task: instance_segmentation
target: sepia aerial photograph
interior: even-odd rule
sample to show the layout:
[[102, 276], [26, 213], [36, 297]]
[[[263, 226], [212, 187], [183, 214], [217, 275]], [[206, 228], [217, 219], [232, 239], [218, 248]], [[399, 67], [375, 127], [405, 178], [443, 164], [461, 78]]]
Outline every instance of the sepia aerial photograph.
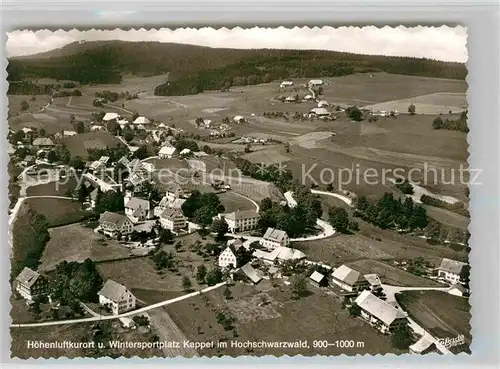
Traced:
[[297, 356], [470, 354], [469, 221], [469, 190], [481, 174], [468, 166], [467, 35], [466, 27], [365, 27], [192, 28], [137, 30], [20, 30], [7, 32], [8, 128], [6, 147], [9, 155], [10, 327], [12, 358], [152, 358], [246, 356]]

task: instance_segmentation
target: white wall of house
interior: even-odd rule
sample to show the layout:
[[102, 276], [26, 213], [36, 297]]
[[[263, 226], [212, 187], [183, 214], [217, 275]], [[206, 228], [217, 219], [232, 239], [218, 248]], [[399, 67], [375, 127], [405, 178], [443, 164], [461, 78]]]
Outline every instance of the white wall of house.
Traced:
[[438, 277], [444, 278], [445, 280], [455, 284], [460, 282], [460, 275], [453, 273], [452, 273], [445, 271], [439, 270], [438, 273]]
[[332, 278], [332, 282], [341, 288], [350, 292], [354, 291], [353, 290], [353, 287], [350, 285], [339, 280], [335, 278]]
[[230, 266], [231, 264], [235, 269], [237, 266], [237, 261], [236, 257], [233, 253], [229, 247], [228, 246], [219, 256], [219, 260], [218, 260], [220, 269], [221, 268], [226, 268]]
[[288, 247], [289, 245], [289, 239], [286, 235], [280, 242], [273, 240], [265, 239], [261, 239], [259, 242], [261, 245], [267, 248], [274, 249], [280, 247]]
[[118, 302], [110, 299], [102, 295], [99, 295], [99, 305], [109, 305], [114, 315], [117, 315], [127, 311], [135, 309], [136, 303], [136, 297], [127, 290], [127, 292], [123, 295], [121, 300]]

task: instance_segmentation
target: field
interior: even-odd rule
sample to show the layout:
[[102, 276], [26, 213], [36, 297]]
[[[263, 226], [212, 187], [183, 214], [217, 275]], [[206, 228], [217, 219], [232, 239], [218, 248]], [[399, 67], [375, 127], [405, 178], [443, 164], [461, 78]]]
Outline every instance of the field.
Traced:
[[467, 108], [467, 103], [465, 94], [461, 93], [432, 93], [434, 94], [422, 95], [404, 99], [396, 100], [370, 105], [364, 106], [363, 109], [372, 109], [375, 111], [397, 111], [403, 113], [407, 111], [409, 105], [413, 103], [417, 107], [416, 114], [432, 114], [436, 115], [443, 114], [448, 114], [450, 110], [453, 113], [460, 113]]
[[[8, 110], [10, 116], [26, 115], [30, 113], [35, 113], [47, 105], [50, 99], [48, 95], [34, 95], [36, 101], [32, 101], [32, 95], [10, 95], [9, 98]], [[25, 101], [29, 104], [29, 108], [25, 110], [21, 110], [21, 101]]]
[[218, 196], [222, 204], [225, 208], [225, 212], [231, 212], [239, 210], [250, 210], [256, 208], [254, 204], [248, 199], [231, 191], [228, 192], [222, 193], [221, 192]]
[[455, 296], [439, 291], [405, 291], [397, 298], [404, 307], [404, 308], [415, 321], [437, 338], [453, 338], [464, 334], [467, 345], [451, 348], [451, 352], [458, 353], [463, 351], [470, 352], [468, 347], [472, 343], [471, 328], [469, 322], [471, 318], [469, 301], [464, 298]]
[[246, 154], [242, 156], [244, 158], [255, 164], [263, 164], [267, 166], [270, 165], [282, 163], [283, 164], [290, 160], [288, 156], [281, 154], [276, 150], [269, 150], [265, 149], [267, 150], [262, 150]]
[[154, 262], [148, 257], [126, 260], [112, 261], [99, 264], [98, 267], [99, 272], [104, 280], [110, 278], [127, 286], [140, 299], [149, 304], [176, 297], [183, 294], [182, 277], [187, 275], [191, 280], [193, 289], [198, 289], [198, 284], [196, 283], [195, 276], [197, 266], [203, 264], [210, 270], [212, 266], [213, 259], [205, 259], [190, 250], [190, 247], [194, 242], [199, 241], [203, 244], [214, 242], [210, 237], [203, 239], [196, 233], [188, 235], [181, 237], [177, 240], [182, 242], [182, 247], [180, 251], [175, 251], [172, 245], [166, 245], [162, 248], [167, 252], [172, 252], [177, 263], [177, 271], [170, 271], [166, 270], [158, 272], [155, 268]]
[[71, 137], [65, 138], [63, 141], [68, 148], [72, 156], [79, 156], [85, 159], [88, 157], [87, 149], [105, 149], [108, 147], [114, 147], [123, 144], [119, 139], [107, 132], [101, 131], [96, 132], [90, 132], [81, 134]]
[[47, 198], [31, 198], [26, 200], [25, 199], [25, 204], [37, 212], [42, 214], [46, 217], [50, 227], [54, 227], [58, 225], [71, 223], [79, 221], [86, 217], [89, 213], [81, 209], [81, 203], [69, 199]]
[[98, 261], [129, 257], [131, 253], [128, 248], [120, 245], [117, 240], [107, 239], [102, 235], [94, 233], [92, 229], [79, 224], [72, 224], [70, 225], [49, 229], [51, 237], [45, 248], [41, 261], [40, 269], [45, 270], [53, 270], [58, 263], [64, 260], [71, 261], [83, 261], [87, 258]]
[[403, 270], [376, 260], [361, 260], [347, 264], [348, 266], [364, 274], [369, 274], [371, 273], [378, 274], [382, 282], [386, 284], [400, 286], [423, 287], [443, 287], [443, 284], [434, 281], [426, 278], [417, 276]]
[[72, 191], [76, 189], [77, 185], [77, 180], [73, 177], [59, 181], [55, 181], [34, 186], [31, 186], [26, 189], [27, 196], [58, 196], [67, 197], [67, 192], [68, 190]]
[[[234, 357], [238, 355], [273, 355], [277, 356], [288, 355], [294, 356], [301, 354], [305, 356], [319, 355], [334, 355], [343, 354], [350, 355], [370, 353], [370, 354], [403, 353], [391, 346], [389, 337], [379, 334], [371, 327], [361, 320], [349, 317], [347, 312], [340, 307], [340, 302], [316, 289], [309, 287], [312, 294], [297, 301], [290, 299], [290, 289], [284, 286], [272, 290], [268, 281], [263, 280], [256, 287], [238, 283], [230, 288], [233, 298], [226, 301], [223, 296], [224, 286], [201, 297], [197, 296], [174, 304], [165, 308], [173, 320], [189, 339], [196, 341], [218, 341], [225, 340], [241, 342], [249, 341], [254, 342], [283, 342], [306, 341], [309, 347], [303, 348], [249, 348], [231, 347], [231, 342], [226, 349], [211, 348], [199, 351], [200, 355], [214, 356], [219, 355], [228, 355]], [[315, 340], [326, 340], [332, 342], [336, 340], [354, 340], [364, 343], [364, 348], [312, 348]], [[216, 321], [216, 313], [222, 310], [227, 311], [236, 319], [234, 332], [227, 331]]]

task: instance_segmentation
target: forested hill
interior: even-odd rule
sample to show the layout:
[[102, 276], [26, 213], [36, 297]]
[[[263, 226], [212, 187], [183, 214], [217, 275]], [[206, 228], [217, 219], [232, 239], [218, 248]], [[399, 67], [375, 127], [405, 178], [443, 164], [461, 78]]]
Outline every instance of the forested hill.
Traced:
[[60, 80], [72, 80], [84, 84], [120, 83], [123, 73], [130, 73], [140, 75], [156, 75], [170, 72], [172, 82], [168, 85], [157, 86], [156, 93], [162, 95], [194, 93], [209, 89], [221, 89], [228, 85], [254, 84], [283, 78], [340, 76], [358, 72], [368, 72], [383, 71], [390, 73], [457, 79], [465, 79], [467, 71], [464, 64], [403, 57], [390, 57], [352, 54], [328, 51], [308, 50], [253, 49], [249, 50], [213, 48], [192, 45], [152, 42], [96, 41], [97, 42], [74, 43], [46, 53], [24, 57], [9, 59], [8, 72], [8, 82], [48, 78]]

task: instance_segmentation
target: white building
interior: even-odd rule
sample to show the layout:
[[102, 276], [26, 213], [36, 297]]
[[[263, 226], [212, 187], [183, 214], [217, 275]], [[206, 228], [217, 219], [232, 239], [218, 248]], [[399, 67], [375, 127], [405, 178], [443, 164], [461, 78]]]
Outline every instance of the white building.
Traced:
[[245, 122], [245, 118], [243, 116], [239, 115], [238, 115], [233, 118], [233, 122], [237, 123], [241, 123]]
[[463, 286], [459, 284], [455, 284], [457, 285], [452, 285], [447, 291], [447, 293], [455, 296], [462, 297], [468, 293], [467, 289]]
[[107, 122], [120, 119], [120, 115], [114, 112], [109, 112], [105, 114], [102, 120], [104, 121], [102, 122]]
[[438, 277], [442, 278], [447, 281], [453, 284], [458, 284], [460, 281], [460, 275], [463, 268], [468, 264], [461, 262], [445, 258], [444, 257], [438, 269]]
[[314, 80], [310, 80], [308, 84], [310, 86], [308, 87], [313, 87], [320, 86], [324, 85], [324, 82], [322, 80], [318, 79], [312, 79]]
[[322, 101], [319, 101], [317, 106], [320, 108], [325, 107], [329, 107], [329, 103], [325, 100], [320, 100]]
[[254, 251], [253, 256], [269, 264], [273, 264], [276, 262], [280, 262], [293, 260], [297, 261], [298, 260], [302, 260], [306, 258], [306, 255], [302, 252], [298, 250], [292, 248], [284, 247], [278, 247], [271, 251], [272, 252], [267, 252], [262, 250], [258, 250]]
[[284, 231], [269, 227], [266, 231], [263, 238], [258, 242], [263, 246], [267, 248], [274, 249], [278, 247], [288, 247], [290, 242], [287, 233]]
[[16, 291], [25, 299], [31, 301], [34, 297], [44, 295], [48, 293], [49, 287], [48, 281], [45, 277], [41, 275], [37, 272], [27, 267], [25, 267], [21, 272], [15, 279], [13, 284]]
[[150, 201], [136, 197], [132, 197], [131, 191], [127, 191], [125, 195], [124, 200], [125, 213], [128, 218], [134, 223], [142, 222], [150, 219], [154, 216], [151, 208]]
[[352, 292], [358, 292], [362, 290], [370, 288], [370, 284], [366, 279], [360, 272], [356, 271], [345, 265], [342, 265], [334, 270], [332, 274], [332, 282], [337, 285], [341, 288], [347, 291]]
[[381, 288], [381, 284], [382, 284], [378, 275], [376, 274], [367, 274], [363, 276], [365, 277], [365, 278], [368, 282], [372, 291], [377, 289]]
[[220, 219], [224, 219], [228, 224], [230, 232], [234, 233], [237, 232], [241, 232], [253, 229], [256, 227], [259, 218], [259, 214], [254, 210], [245, 210], [239, 211], [240, 210], [230, 213], [219, 214], [218, 217]]
[[228, 245], [225, 250], [221, 252], [218, 259], [218, 263], [219, 267], [223, 269], [228, 267], [237, 268], [237, 261], [236, 248], [232, 245]]
[[160, 216], [160, 222], [163, 228], [169, 229], [174, 232], [187, 226], [187, 221], [185, 217], [180, 210], [171, 208], [167, 208]]
[[280, 88], [285, 88], [294, 86], [294, 82], [293, 81], [285, 80], [286, 81], [282, 81], [280, 85]]
[[159, 158], [162, 159], [172, 158], [176, 150], [172, 145], [168, 144], [162, 146], [159, 151], [158, 154]]
[[121, 191], [122, 189], [122, 184], [119, 184], [115, 182], [108, 176], [100, 176], [103, 178], [100, 178], [88, 172], [83, 174], [83, 177], [95, 187], [99, 187], [100, 188], [102, 192], [115, 191]]
[[355, 302], [361, 309], [361, 316], [371, 324], [383, 333], [391, 333], [399, 326], [408, 324], [407, 314], [401, 310], [375, 296], [369, 291], [364, 291], [356, 298]]
[[147, 125], [151, 123], [151, 121], [147, 118], [143, 116], [138, 116], [133, 122], [134, 125]]
[[325, 117], [330, 116], [331, 113], [325, 108], [323, 107], [318, 107], [310, 110], [309, 116], [320, 117]]
[[123, 235], [127, 235], [133, 232], [133, 224], [131, 220], [127, 216], [120, 214], [107, 211], [100, 215], [99, 224], [102, 231], [106, 234], [112, 237], [116, 237], [119, 233]]
[[136, 303], [136, 299], [134, 295], [124, 286], [110, 279], [108, 279], [105, 283], [102, 288], [98, 293], [99, 299], [99, 304], [105, 306], [109, 306], [109, 307], [114, 315], [117, 315], [127, 311], [135, 309]]

